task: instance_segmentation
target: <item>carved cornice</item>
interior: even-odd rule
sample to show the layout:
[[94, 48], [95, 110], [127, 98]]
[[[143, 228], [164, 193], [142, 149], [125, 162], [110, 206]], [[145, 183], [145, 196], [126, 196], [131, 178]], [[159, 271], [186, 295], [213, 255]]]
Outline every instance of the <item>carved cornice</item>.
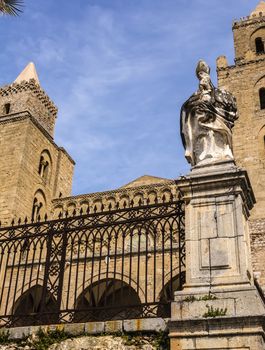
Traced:
[[138, 192], [149, 192], [153, 190], [161, 189], [165, 188], [165, 189], [172, 186], [175, 186], [175, 180], [167, 180], [162, 183], [158, 183], [154, 184], [138, 186], [126, 188], [119, 188], [114, 190], [84, 194], [79, 195], [53, 199], [52, 202], [54, 207], [59, 205], [62, 204], [79, 201], [79, 202], [82, 201], [91, 199], [95, 200], [100, 199], [98, 200], [106, 199], [109, 197], [118, 195], [122, 196], [123, 195], [135, 194]]
[[58, 109], [57, 108], [53, 102], [41, 87], [36, 83], [35, 79], [31, 79], [28, 81], [23, 81], [20, 83], [14, 83], [0, 88], [0, 96], [3, 97], [16, 94], [22, 92], [29, 91], [33, 93], [48, 110], [51, 115], [55, 117], [57, 116]]

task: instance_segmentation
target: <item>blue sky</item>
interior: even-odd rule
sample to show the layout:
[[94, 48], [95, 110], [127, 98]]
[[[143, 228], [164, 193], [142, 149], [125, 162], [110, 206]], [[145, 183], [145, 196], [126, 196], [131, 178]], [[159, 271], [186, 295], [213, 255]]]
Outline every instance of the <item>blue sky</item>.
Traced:
[[0, 86], [12, 82], [28, 62], [33, 61], [36, 65], [41, 85], [59, 108], [55, 137], [57, 144], [65, 147], [76, 162], [76, 166], [73, 187], [73, 194], [85, 193], [116, 188], [144, 174], [170, 178], [175, 178], [189, 171], [179, 134], [179, 111], [182, 104], [197, 88], [198, 83], [194, 73], [197, 61], [203, 57], [212, 67], [212, 79], [216, 83], [215, 60], [220, 55], [227, 55], [230, 64], [233, 64], [232, 20], [249, 14], [256, 6], [259, 0], [79, 0], [70, 1], [56, 0], [25, 0], [24, 13], [18, 18], [0, 17], [0, 40], [1, 44], [0, 59]]

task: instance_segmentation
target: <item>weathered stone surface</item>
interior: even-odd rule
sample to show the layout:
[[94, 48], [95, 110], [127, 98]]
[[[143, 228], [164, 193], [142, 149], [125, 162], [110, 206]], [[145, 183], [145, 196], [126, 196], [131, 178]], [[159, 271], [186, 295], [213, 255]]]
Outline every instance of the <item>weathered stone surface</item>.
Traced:
[[185, 156], [188, 162], [193, 166], [211, 164], [226, 160], [233, 160], [232, 147], [232, 129], [234, 122], [238, 117], [236, 103], [234, 96], [229, 92], [215, 88], [210, 77], [210, 67], [204, 61], [200, 60], [197, 66], [196, 73], [199, 80], [199, 88], [183, 105], [181, 109], [181, 135], [185, 151]]
[[[130, 344], [126, 344], [126, 339], [121, 337], [107, 336], [92, 337], [88, 336], [83, 336], [83, 337], [71, 339], [68, 339], [60, 343], [54, 344], [49, 347], [49, 350], [155, 350], [155, 346], [151, 345], [151, 344], [148, 338], [137, 339], [135, 345], [133, 345], [133, 340], [134, 339], [130, 340]], [[8, 345], [0, 345], [0, 350], [33, 350], [36, 348], [33, 346], [19, 346], [15, 344]]]
[[[219, 88], [228, 90], [236, 97], [239, 117], [233, 130], [233, 149], [234, 155], [237, 165], [245, 168], [248, 172], [255, 195], [257, 203], [252, 211], [251, 220], [261, 219], [264, 218], [265, 197], [265, 158], [264, 147], [265, 125], [265, 109], [261, 109], [259, 94], [259, 90], [265, 87], [265, 79], [264, 75], [265, 67], [265, 63], [264, 54], [257, 54], [255, 41], [258, 37], [263, 38], [263, 43], [265, 36], [265, 21], [264, 2], [261, 2], [257, 8], [252, 14], [252, 17], [242, 19], [235, 22], [233, 27], [235, 54], [235, 64], [229, 66], [223, 64], [223, 60], [218, 59], [217, 63], [218, 83]], [[259, 15], [262, 11], [262, 16]]]
[[[69, 196], [71, 193], [73, 169], [73, 162], [65, 150], [57, 146], [50, 135], [40, 123], [36, 116], [38, 111], [30, 111], [26, 104], [32, 104], [36, 110], [40, 109], [39, 114], [43, 116], [41, 109], [43, 106], [38, 100], [30, 102], [30, 97], [31, 91], [23, 91], [13, 95], [1, 96], [1, 90], [0, 88], [0, 117], [1, 115], [0, 128], [1, 147], [0, 162], [1, 166], [0, 173], [0, 219], [1, 223], [10, 225], [12, 218], [26, 218], [31, 219], [33, 205], [35, 194], [41, 192], [43, 196], [43, 205], [40, 214], [43, 220], [45, 212], [49, 214], [51, 207], [51, 202], [54, 197], [59, 197], [60, 193], [64, 196]], [[39, 172], [40, 163], [43, 152], [49, 156], [49, 166], [47, 169], [47, 176], [41, 176]], [[7, 115], [3, 115], [1, 108], [8, 102], [11, 106], [11, 112]], [[12, 108], [18, 109], [12, 112]]]
[[146, 319], [141, 319], [123, 320], [123, 325], [124, 331], [128, 332], [143, 331], [157, 331], [157, 332], [161, 331], [165, 331], [167, 327], [167, 322], [165, 319], [159, 318], [154, 318]]
[[60, 344], [55, 344], [51, 346], [49, 350], [78, 350], [82, 349], [83, 350], [136, 350], [140, 349], [147, 350], [151, 350], [156, 349], [152, 345], [148, 344], [141, 345], [137, 346], [131, 345], [125, 345], [125, 340], [119, 337], [106, 336], [104, 337], [83, 337], [74, 339], [70, 339], [65, 341]]

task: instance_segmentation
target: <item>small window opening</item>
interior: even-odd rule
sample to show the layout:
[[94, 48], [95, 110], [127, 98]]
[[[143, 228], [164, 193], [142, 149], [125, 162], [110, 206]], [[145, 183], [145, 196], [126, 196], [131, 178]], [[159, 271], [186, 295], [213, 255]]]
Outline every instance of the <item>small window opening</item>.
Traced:
[[35, 222], [39, 220], [40, 218], [40, 213], [42, 206], [43, 208], [43, 203], [38, 201], [38, 199], [36, 198], [34, 198], [32, 212], [32, 222]]
[[261, 109], [265, 109], [265, 88], [261, 88], [259, 91], [260, 103], [260, 107]]
[[264, 53], [264, 45], [263, 41], [261, 37], [259, 37], [255, 39], [256, 48], [256, 52], [257, 54]]
[[39, 168], [38, 172], [41, 176], [44, 161], [44, 157], [42, 155], [40, 158]]
[[6, 103], [4, 106], [4, 112], [5, 114], [9, 114], [10, 113], [11, 105], [10, 103]]
[[41, 177], [46, 181], [48, 177], [49, 167], [49, 162], [47, 160], [46, 161], [42, 155], [40, 158], [40, 159], [38, 172]]

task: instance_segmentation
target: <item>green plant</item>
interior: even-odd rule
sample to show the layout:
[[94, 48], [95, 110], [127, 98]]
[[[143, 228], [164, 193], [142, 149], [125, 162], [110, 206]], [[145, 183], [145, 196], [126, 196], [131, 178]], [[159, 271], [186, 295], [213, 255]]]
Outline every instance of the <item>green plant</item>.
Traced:
[[204, 296], [199, 298], [199, 300], [205, 301], [212, 300], [216, 300], [217, 298], [216, 296], [210, 293], [205, 295]]
[[4, 332], [0, 332], [0, 344], [6, 344], [10, 343], [10, 334], [7, 330], [7, 332], [3, 331]]
[[0, 0], [0, 12], [4, 14], [15, 16], [17, 16], [22, 10], [23, 1], [21, 0]]
[[160, 331], [162, 332], [157, 333], [155, 338], [154, 345], [155, 345], [157, 350], [166, 350], [170, 349], [170, 339], [169, 341], [168, 333], [166, 332]]
[[41, 329], [39, 329], [39, 330], [36, 335], [37, 335], [37, 338], [32, 341], [32, 344], [36, 350], [47, 350], [52, 344], [61, 342], [72, 337], [67, 333], [65, 332], [60, 330], [50, 331], [45, 332]]
[[213, 308], [213, 306], [206, 305], [207, 309], [207, 313], [206, 311], [203, 315], [203, 317], [207, 318], [212, 317], [214, 317], [225, 316], [227, 312], [227, 308], [223, 309], [224, 308]]
[[184, 300], [184, 302], [191, 302], [191, 303], [197, 300], [197, 298], [196, 297], [192, 295], [193, 296], [187, 296]]
[[143, 345], [147, 342], [153, 345], [158, 350], [168, 350], [169, 348], [169, 340], [168, 333], [162, 331], [157, 333], [151, 332], [133, 332], [123, 333], [121, 337], [124, 339], [124, 344], [129, 346], [133, 345], [135, 346], [139, 346]]
[[184, 302], [191, 302], [191, 303], [195, 301], [201, 301], [216, 300], [217, 298], [216, 296], [210, 293], [208, 294], [207, 294], [201, 297], [196, 298], [194, 295], [188, 296], [184, 299]]
[[[73, 336], [69, 334], [62, 330], [44, 331], [40, 328], [36, 334], [36, 338], [25, 336], [21, 339], [16, 341], [10, 340], [9, 332], [0, 332], [0, 344], [7, 344], [12, 342], [22, 347], [29, 346], [37, 350], [47, 350], [52, 344], [59, 343], [67, 339], [75, 338], [81, 336], [92, 336], [89, 334], [81, 334], [78, 336]], [[123, 338], [125, 345], [141, 346], [147, 343], [151, 344], [158, 350], [169, 350], [169, 340], [168, 333], [162, 331], [157, 333], [153, 332], [130, 332], [104, 333], [96, 335], [96, 337], [110, 335], [114, 337], [119, 337]]]

